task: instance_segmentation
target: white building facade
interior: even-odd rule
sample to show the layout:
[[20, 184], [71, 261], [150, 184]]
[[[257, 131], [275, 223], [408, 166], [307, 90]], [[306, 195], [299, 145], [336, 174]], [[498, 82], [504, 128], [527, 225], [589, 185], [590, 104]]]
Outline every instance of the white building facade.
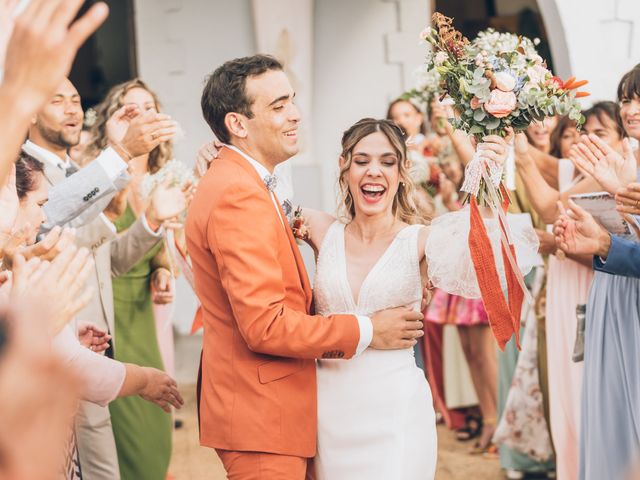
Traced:
[[[302, 112], [302, 153], [292, 160], [297, 203], [330, 211], [335, 211], [337, 165], [342, 132], [361, 117], [383, 117], [390, 101], [412, 86], [412, 72], [422, 63], [426, 46], [419, 44], [419, 33], [427, 24], [435, 5], [429, 0], [135, 0], [135, 25], [139, 74], [159, 93], [167, 111], [182, 125], [185, 135], [176, 145], [176, 157], [191, 164], [199, 146], [213, 137], [200, 112], [200, 97], [206, 76], [226, 60], [256, 53], [272, 53], [285, 60], [299, 98], [298, 102]], [[614, 100], [617, 84], [622, 74], [640, 62], [640, 1], [631, 0], [497, 0], [495, 5], [500, 14], [507, 15], [529, 6], [540, 13], [545, 25], [557, 74], [563, 78], [571, 76], [589, 80], [590, 100]], [[180, 295], [179, 312], [188, 317], [195, 301], [187, 295]], [[312, 267], [310, 252], [306, 252], [307, 263]], [[178, 293], [187, 292], [182, 284]]]

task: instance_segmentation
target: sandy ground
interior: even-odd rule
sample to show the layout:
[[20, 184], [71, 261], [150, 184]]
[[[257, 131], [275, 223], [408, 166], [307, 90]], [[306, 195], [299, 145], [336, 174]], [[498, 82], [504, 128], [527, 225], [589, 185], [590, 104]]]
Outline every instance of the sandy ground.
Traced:
[[[198, 435], [195, 394], [195, 385], [186, 385], [181, 389], [186, 402], [182, 411], [176, 416], [184, 421], [184, 426], [175, 432], [173, 455], [170, 471], [176, 480], [222, 480], [226, 478], [221, 463], [213, 450], [198, 446]], [[497, 460], [468, 455], [467, 450], [470, 445], [457, 442], [453, 434], [441, 425], [438, 430], [439, 446], [438, 464], [436, 480], [494, 480], [503, 478]]]

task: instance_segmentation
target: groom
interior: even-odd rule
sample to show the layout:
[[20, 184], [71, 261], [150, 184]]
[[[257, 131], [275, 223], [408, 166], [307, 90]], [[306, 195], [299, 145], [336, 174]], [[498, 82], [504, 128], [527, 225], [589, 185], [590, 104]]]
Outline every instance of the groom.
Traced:
[[187, 245], [193, 264], [196, 291], [203, 308], [204, 334], [199, 383], [200, 440], [202, 445], [215, 448], [231, 480], [265, 479], [304, 480], [308, 459], [316, 454], [316, 358], [352, 358], [368, 348], [389, 349], [408, 348], [422, 333], [422, 315], [402, 309], [383, 311], [372, 316], [336, 315], [327, 318], [312, 315], [312, 292], [300, 252], [275, 194], [273, 168], [298, 153], [297, 130], [300, 117], [294, 102], [294, 93], [281, 64], [271, 56], [257, 55], [227, 62], [213, 72], [204, 89], [201, 103], [204, 117], [218, 139], [226, 145], [200, 183], [186, 222]]

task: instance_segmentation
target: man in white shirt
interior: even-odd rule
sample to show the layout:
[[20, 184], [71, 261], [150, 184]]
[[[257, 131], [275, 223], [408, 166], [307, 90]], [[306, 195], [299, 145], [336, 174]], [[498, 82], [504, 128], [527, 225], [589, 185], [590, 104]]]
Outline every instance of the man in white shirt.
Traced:
[[[77, 90], [69, 80], [65, 79], [52, 98], [32, 121], [28, 140], [23, 147], [24, 151], [44, 163], [46, 178], [51, 184], [48, 204], [59, 199], [65, 213], [50, 210], [45, 213], [59, 219], [69, 218], [78, 224], [76, 238], [79, 245], [90, 249], [95, 262], [95, 271], [88, 283], [97, 292], [76, 319], [76, 324], [91, 323], [110, 333], [114, 340], [113, 349], [117, 348], [113, 306], [112, 277], [127, 272], [162, 238], [161, 222], [180, 213], [178, 205], [181, 199], [156, 197], [152, 199], [150, 208], [123, 234], [117, 236], [115, 227], [101, 212], [115, 192], [127, 184], [126, 161], [150, 151], [161, 141], [167, 141], [166, 129], [171, 127], [166, 116], [155, 114], [138, 117], [131, 122], [123, 140], [106, 149], [100, 156], [86, 167], [74, 173], [75, 167], [68, 156], [68, 149], [79, 142], [83, 115]], [[78, 447], [84, 480], [116, 480], [120, 478], [117, 456], [108, 408], [82, 401], [76, 422]], [[85, 218], [78, 222], [73, 209], [77, 212], [82, 211]], [[154, 136], [160, 129], [166, 134]]]

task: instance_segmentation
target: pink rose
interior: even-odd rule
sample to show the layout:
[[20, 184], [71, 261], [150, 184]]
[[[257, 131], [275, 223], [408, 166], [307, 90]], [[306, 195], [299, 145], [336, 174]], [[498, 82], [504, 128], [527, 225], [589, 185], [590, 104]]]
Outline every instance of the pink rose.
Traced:
[[485, 110], [490, 114], [497, 118], [503, 118], [507, 116], [516, 108], [517, 100], [516, 96], [512, 91], [504, 92], [498, 89], [494, 89], [491, 93], [488, 101], [484, 105]]
[[471, 109], [475, 110], [481, 107], [481, 103], [478, 97], [474, 96], [470, 101], [470, 105]]

